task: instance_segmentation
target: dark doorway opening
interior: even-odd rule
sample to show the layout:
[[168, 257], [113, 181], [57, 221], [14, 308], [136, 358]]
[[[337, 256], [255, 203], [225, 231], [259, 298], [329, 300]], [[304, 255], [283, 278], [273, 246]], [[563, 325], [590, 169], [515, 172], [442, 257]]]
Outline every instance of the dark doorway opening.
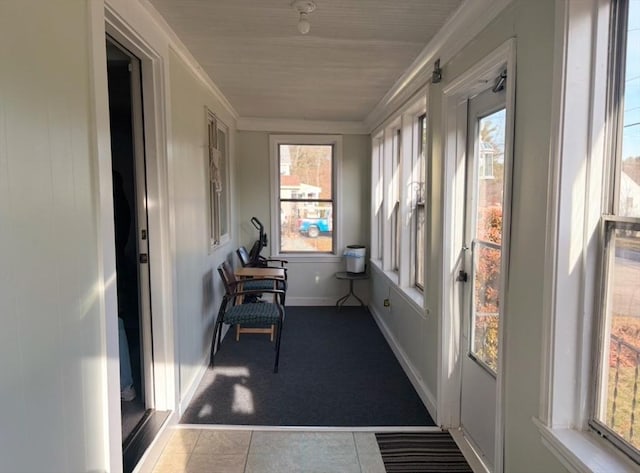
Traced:
[[154, 411], [153, 364], [150, 297], [148, 240], [146, 203], [147, 199], [142, 104], [141, 62], [138, 58], [112, 38], [107, 37], [106, 45], [112, 161], [113, 196], [118, 310], [122, 438], [123, 442], [123, 467], [125, 473], [132, 471], [158, 431], [169, 413]]

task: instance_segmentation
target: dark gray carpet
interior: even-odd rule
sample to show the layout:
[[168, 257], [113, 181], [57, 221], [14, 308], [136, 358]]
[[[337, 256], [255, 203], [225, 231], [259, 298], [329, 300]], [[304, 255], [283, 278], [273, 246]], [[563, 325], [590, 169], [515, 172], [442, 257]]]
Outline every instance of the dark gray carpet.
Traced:
[[387, 473], [437, 473], [441, 472], [472, 473], [471, 469], [455, 442], [448, 432], [427, 432], [423, 433], [377, 433], [376, 437]]
[[282, 341], [279, 374], [272, 373], [275, 350], [266, 335], [242, 335], [239, 342], [229, 333], [215, 357], [215, 368], [207, 371], [189, 407], [181, 419], [181, 423], [296, 426], [433, 426], [434, 423], [367, 309], [358, 307], [344, 307], [339, 311], [332, 307], [287, 307]]

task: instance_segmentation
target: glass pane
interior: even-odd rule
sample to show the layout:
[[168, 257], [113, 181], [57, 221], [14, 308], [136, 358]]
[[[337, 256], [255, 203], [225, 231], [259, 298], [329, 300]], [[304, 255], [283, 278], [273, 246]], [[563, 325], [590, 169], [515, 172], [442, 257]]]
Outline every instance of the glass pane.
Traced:
[[424, 273], [425, 237], [425, 196], [426, 192], [425, 185], [425, 162], [426, 136], [426, 115], [423, 115], [418, 118], [418, 150], [414, 157], [412, 168], [413, 175], [415, 176], [413, 185], [415, 192], [415, 234], [414, 263], [414, 276], [415, 286], [419, 289], [424, 289]]
[[625, 70], [622, 141], [622, 166], [620, 179], [619, 206], [619, 214], [623, 216], [640, 217], [640, 0], [631, 0], [629, 4], [629, 8]]
[[426, 243], [425, 238], [425, 209], [424, 205], [416, 207], [416, 243], [415, 266], [415, 284], [419, 289], [424, 289], [424, 269], [425, 247]]
[[290, 202], [281, 202], [280, 221], [280, 228], [281, 232], [280, 245], [281, 252], [333, 252], [333, 204], [325, 202]]
[[501, 249], [476, 241], [475, 248], [475, 262], [473, 304], [473, 315], [474, 321], [472, 337], [472, 352], [476, 358], [493, 370], [497, 371], [499, 317], [500, 295], [500, 279]]
[[640, 396], [640, 380], [638, 371], [640, 367], [640, 232], [619, 228], [613, 231], [608, 258], [608, 275], [606, 300], [608, 301], [605, 320], [605, 349], [603, 353], [604, 359], [601, 365], [601, 379], [607, 384], [600, 386], [597, 419], [630, 443], [637, 449], [640, 449], [640, 415], [638, 403]]
[[379, 139], [378, 154], [378, 181], [377, 185], [379, 189], [380, 201], [378, 208], [377, 222], [378, 228], [378, 257], [382, 259], [384, 243], [384, 188], [383, 182], [384, 180], [384, 164], [383, 141]]
[[495, 371], [497, 367], [499, 315], [501, 299], [500, 290], [500, 280], [504, 178], [504, 151], [506, 110], [502, 109], [479, 120], [477, 141], [478, 145], [475, 163], [475, 223], [472, 320], [471, 351], [476, 358]]
[[323, 198], [329, 200], [333, 198], [332, 188], [333, 176], [333, 145], [308, 145], [280, 144], [279, 149], [280, 181], [280, 197], [281, 201], [280, 224], [280, 252], [333, 252], [333, 202], [321, 202]]
[[307, 199], [311, 200], [322, 199], [332, 199], [332, 165], [333, 145], [288, 145], [280, 144], [279, 149], [280, 177], [280, 199]]

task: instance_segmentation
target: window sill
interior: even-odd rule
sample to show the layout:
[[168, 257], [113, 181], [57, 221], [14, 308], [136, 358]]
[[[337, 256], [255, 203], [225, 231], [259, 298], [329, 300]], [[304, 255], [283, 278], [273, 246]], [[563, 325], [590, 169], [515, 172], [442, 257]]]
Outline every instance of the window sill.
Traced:
[[230, 244], [231, 240], [229, 236], [227, 235], [226, 235], [222, 237], [220, 242], [216, 244], [211, 244], [210, 242], [208, 254], [211, 255]]
[[550, 428], [546, 426], [537, 418], [532, 419], [540, 431], [543, 443], [571, 472], [582, 473], [638, 472], [638, 467], [630, 459], [592, 432], [588, 431], [581, 431], [565, 428]]
[[409, 287], [405, 288], [401, 288], [403, 294], [408, 302], [414, 306], [416, 310], [420, 312], [422, 316], [425, 316], [425, 310], [423, 307], [424, 301], [424, 297], [422, 292], [417, 289], [413, 287]]
[[270, 258], [287, 260], [288, 262], [296, 264], [298, 263], [331, 264], [344, 262], [344, 257], [332, 254], [312, 254], [286, 253], [284, 254], [273, 254]]

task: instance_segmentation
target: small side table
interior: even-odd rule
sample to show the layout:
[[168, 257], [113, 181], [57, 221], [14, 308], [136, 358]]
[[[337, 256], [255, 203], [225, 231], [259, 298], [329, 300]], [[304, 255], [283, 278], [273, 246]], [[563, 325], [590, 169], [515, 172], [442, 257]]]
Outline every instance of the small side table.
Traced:
[[366, 272], [360, 273], [355, 273], [343, 271], [335, 273], [336, 279], [343, 280], [349, 280], [349, 293], [342, 297], [337, 300], [336, 305], [338, 308], [342, 307], [345, 302], [352, 296], [354, 297], [360, 302], [361, 306], [365, 306], [364, 302], [354, 293], [354, 280], [365, 280], [369, 278], [369, 276]]

